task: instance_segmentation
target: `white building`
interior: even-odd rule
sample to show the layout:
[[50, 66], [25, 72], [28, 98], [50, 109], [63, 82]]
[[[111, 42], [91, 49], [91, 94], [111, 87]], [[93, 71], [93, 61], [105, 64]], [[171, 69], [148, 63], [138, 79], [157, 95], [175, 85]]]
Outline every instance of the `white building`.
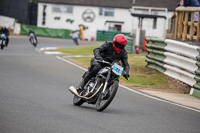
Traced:
[[38, 9], [38, 19], [37, 26], [40, 27], [52, 28], [61, 29], [68, 29], [75, 30], [79, 29], [79, 24], [82, 24], [88, 28], [85, 32], [85, 38], [89, 39], [89, 41], [91, 37], [95, 37], [96, 39], [96, 30], [114, 31], [129, 32], [129, 33], [133, 30], [131, 29], [132, 25], [132, 17], [129, 10], [131, 8], [132, 4], [132, 0], [124, 0], [123, 4], [119, 3], [117, 4], [115, 3], [120, 1], [119, 0], [113, 1], [101, 0], [81, 0], [83, 1], [75, 0], [71, 1], [67, 0], [39, 0]]
[[177, 7], [178, 2], [180, 2], [180, 0], [133, 0], [133, 5], [131, 10], [131, 14], [133, 17], [132, 21], [133, 21], [132, 29], [134, 30], [131, 32], [136, 34], [136, 38], [135, 45], [139, 45], [143, 44], [144, 36], [152, 36], [161, 38], [165, 38], [167, 30], [171, 30], [172, 24], [172, 16], [173, 18], [175, 12], [175, 8]]
[[174, 14], [176, 8], [179, 1], [181, 0], [133, 0], [133, 6], [131, 10], [133, 18], [133, 29], [140, 29], [145, 31], [145, 35], [147, 36], [164, 37], [165, 37], [166, 33], [166, 31], [170, 29], [171, 27], [171, 19]]
[[143, 30], [145, 36], [165, 37], [166, 30], [170, 28], [170, 21], [176, 7], [178, 0], [117, 0], [70, 0], [72, 1], [66, 0], [39, 0], [38, 9], [38, 19], [37, 26], [40, 27], [77, 30], [79, 24], [83, 24], [84, 26], [88, 27], [88, 30], [85, 30], [85, 38], [89, 39], [92, 37], [96, 37], [96, 30], [115, 31], [128, 32], [132, 33], [136, 31], [139, 35], [138, 31]]

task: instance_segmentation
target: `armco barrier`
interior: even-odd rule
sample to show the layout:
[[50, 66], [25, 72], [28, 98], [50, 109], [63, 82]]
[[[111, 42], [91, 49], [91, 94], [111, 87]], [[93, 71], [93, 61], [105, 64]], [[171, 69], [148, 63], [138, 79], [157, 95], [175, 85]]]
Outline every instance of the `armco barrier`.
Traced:
[[20, 34], [24, 35], [28, 35], [30, 27], [33, 30], [37, 36], [52, 37], [58, 38], [71, 39], [71, 38], [70, 34], [71, 30], [63, 29], [57, 29], [43, 28], [30, 25], [25, 25], [21, 24], [21, 29]]
[[147, 44], [147, 51], [148, 51], [146, 63], [147, 61], [147, 67], [158, 70], [159, 71], [171, 77], [181, 81], [191, 86], [191, 89], [190, 94], [192, 95], [200, 98], [200, 55], [200, 48], [197, 46], [193, 46], [186, 43], [168, 39], [164, 40], [161, 39], [148, 37], [146, 39], [148, 43]]

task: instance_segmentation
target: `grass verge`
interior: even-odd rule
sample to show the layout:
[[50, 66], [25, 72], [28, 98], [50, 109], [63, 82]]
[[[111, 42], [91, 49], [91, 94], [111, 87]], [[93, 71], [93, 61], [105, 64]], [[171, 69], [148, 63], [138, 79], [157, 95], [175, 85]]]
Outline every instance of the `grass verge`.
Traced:
[[[145, 62], [146, 58], [145, 54], [128, 54], [128, 60], [130, 67], [130, 77], [128, 81], [125, 78], [121, 77], [120, 78], [120, 83], [130, 86], [133, 86], [141, 88], [141, 87], [146, 89], [159, 88], [165, 88], [169, 81], [169, 77], [155, 70], [145, 67], [147, 63]], [[80, 46], [82, 47], [67, 48], [63, 48], [56, 50], [62, 52], [67, 53], [70, 55], [93, 55], [93, 49], [99, 46]], [[90, 64], [91, 57], [86, 57], [82, 58], [76, 57], [72, 57], [74, 58], [67, 58], [69, 59], [75, 63], [77, 63], [85, 68], [87, 68]]]

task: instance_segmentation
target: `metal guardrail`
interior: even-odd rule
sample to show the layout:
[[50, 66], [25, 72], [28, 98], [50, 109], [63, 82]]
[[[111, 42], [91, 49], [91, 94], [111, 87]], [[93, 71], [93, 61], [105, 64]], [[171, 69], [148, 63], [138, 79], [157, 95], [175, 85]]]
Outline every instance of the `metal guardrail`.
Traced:
[[200, 56], [199, 58], [200, 52], [200, 48], [197, 46], [193, 46], [186, 43], [181, 42], [169, 39], [163, 40], [156, 38], [152, 38], [150, 37], [145, 39], [148, 41], [147, 47], [148, 55], [147, 53], [147, 58], [146, 62], [148, 62], [147, 67], [158, 70], [159, 71], [169, 76], [185, 83], [191, 86], [191, 92], [190, 90], [191, 95], [193, 95], [200, 98]]

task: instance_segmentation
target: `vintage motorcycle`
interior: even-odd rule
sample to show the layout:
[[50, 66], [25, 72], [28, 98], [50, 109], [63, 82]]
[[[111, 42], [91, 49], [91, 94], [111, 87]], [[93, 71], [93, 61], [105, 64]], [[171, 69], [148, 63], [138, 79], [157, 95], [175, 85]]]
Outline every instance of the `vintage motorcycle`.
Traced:
[[0, 46], [2, 50], [6, 45], [6, 35], [5, 34], [1, 34], [0, 38], [1, 36], [0, 41], [1, 39], [1, 44], [0, 45], [2, 46]]
[[[89, 80], [87, 84], [85, 86], [83, 90], [77, 89], [73, 86], [72, 85], [69, 89], [72, 94], [74, 94], [73, 103], [75, 105], [80, 106], [85, 102], [87, 102], [89, 104], [96, 104], [96, 110], [98, 111], [102, 111], [107, 108], [112, 101], [115, 96], [118, 89], [119, 81], [119, 77], [125, 73], [124, 68], [120, 66], [119, 62], [112, 62], [112, 63], [105, 61], [101, 61], [95, 60], [102, 63], [106, 66], [99, 71], [96, 76]], [[129, 80], [128, 78], [125, 79]]]
[[37, 41], [35, 35], [32, 33], [30, 33], [29, 37], [30, 35], [30, 39], [29, 39], [32, 45], [35, 47], [37, 46]]

